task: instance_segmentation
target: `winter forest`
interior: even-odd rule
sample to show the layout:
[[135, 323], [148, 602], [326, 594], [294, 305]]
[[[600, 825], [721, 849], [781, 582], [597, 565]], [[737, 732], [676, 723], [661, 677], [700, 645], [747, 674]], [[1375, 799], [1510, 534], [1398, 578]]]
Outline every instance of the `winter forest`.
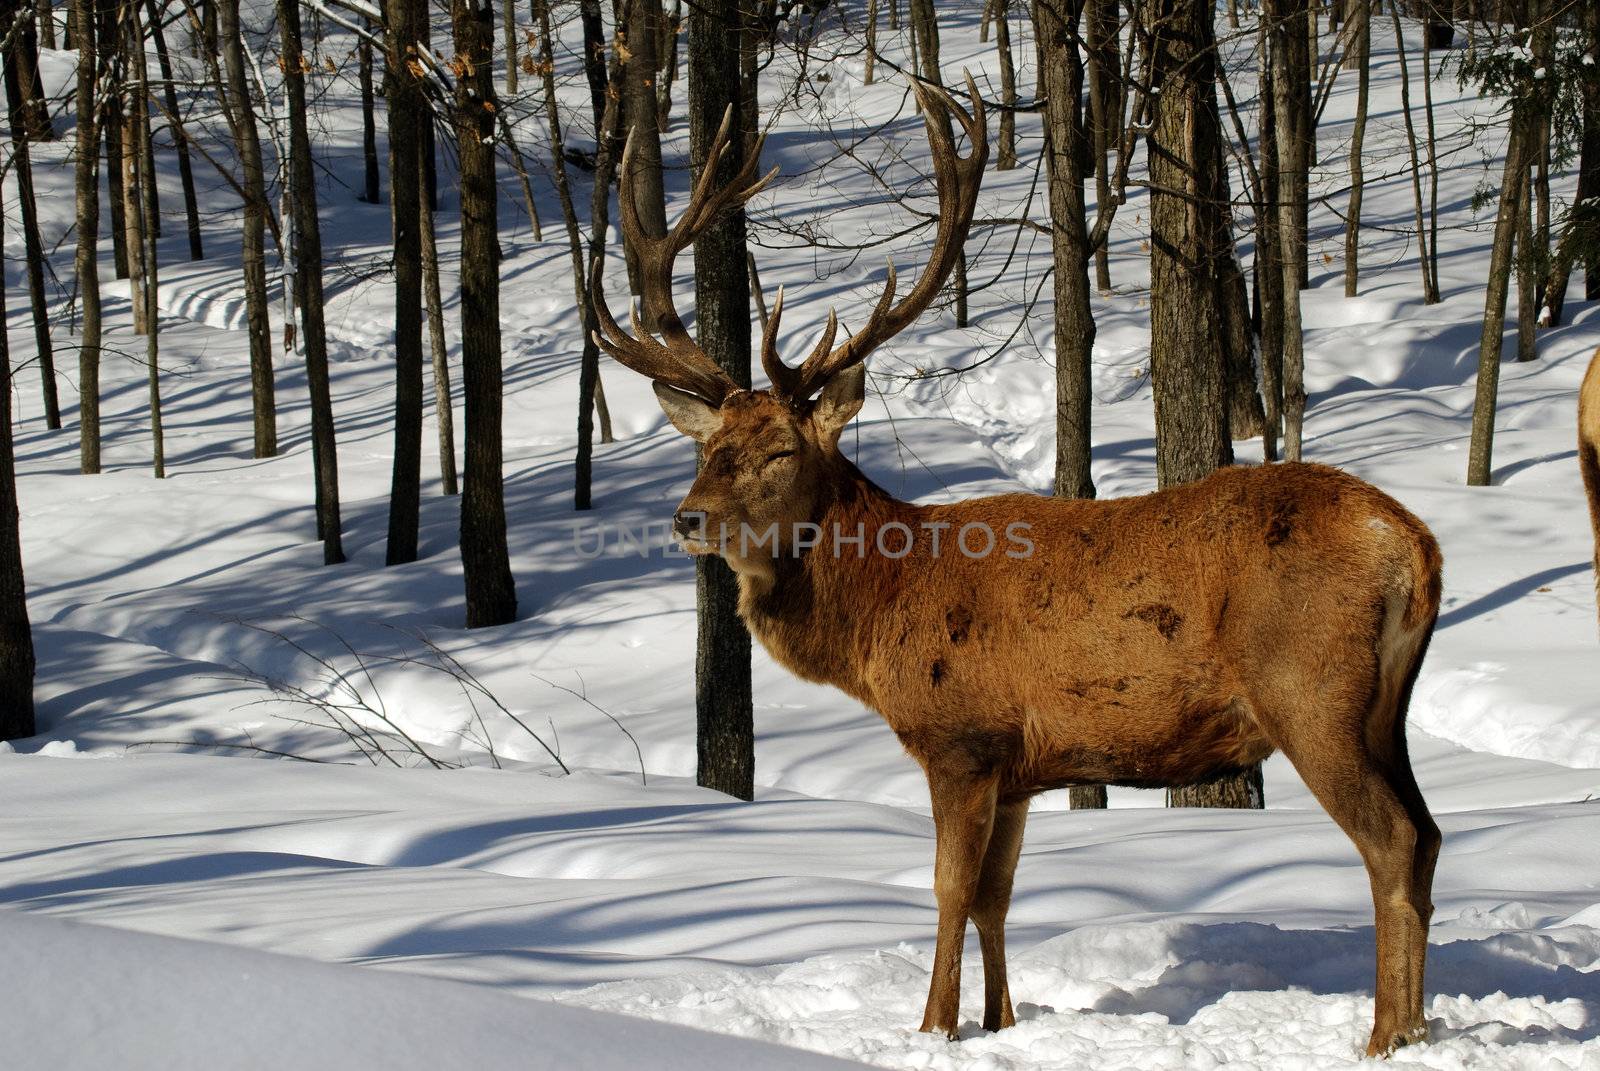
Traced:
[[0, 1065], [27, 1068], [335, 1068], [1332, 1068], [1379, 1056], [1422, 1068], [1600, 1069], [1600, 3], [1568, 0], [11, 0], [2, 13], [0, 533]]

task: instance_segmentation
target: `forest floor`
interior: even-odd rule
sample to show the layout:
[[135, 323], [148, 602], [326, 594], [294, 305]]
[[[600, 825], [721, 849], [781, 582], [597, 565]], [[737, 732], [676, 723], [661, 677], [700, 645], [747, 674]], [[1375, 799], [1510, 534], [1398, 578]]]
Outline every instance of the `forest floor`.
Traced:
[[[514, 179], [503, 186], [506, 479], [518, 622], [500, 629], [464, 631], [456, 501], [442, 496], [428, 419], [420, 560], [384, 568], [393, 396], [387, 206], [359, 203], [359, 101], [344, 75], [324, 83], [319, 151], [347, 564], [324, 568], [314, 535], [305, 377], [293, 354], [278, 359], [280, 457], [251, 459], [248, 363], [232, 195], [199, 161], [209, 260], [185, 261], [176, 179], [163, 191], [162, 368], [168, 478], [150, 477], [144, 353], [102, 243], [108, 319], [105, 474], [77, 475], [76, 351], [64, 297], [55, 337], [66, 430], [44, 429], [9, 177], [6, 263], [13, 360], [27, 363], [14, 401], [25, 561], [38, 656], [39, 736], [0, 750], [0, 958], [22, 965], [22, 1002], [0, 1001], [0, 1030], [32, 1066], [94, 1065], [108, 1051], [135, 1065], [216, 1066], [218, 1053], [267, 1060], [283, 1044], [346, 1068], [545, 1058], [553, 1066], [739, 1066], [805, 1066], [805, 1055], [751, 1047], [761, 1040], [896, 1068], [1332, 1067], [1357, 1061], [1370, 1024], [1373, 944], [1369, 887], [1357, 854], [1280, 757], [1267, 762], [1265, 812], [1164, 810], [1160, 793], [1113, 789], [1111, 810], [1068, 812], [1062, 792], [1040, 797], [1029, 822], [1008, 938], [1019, 1025], [994, 1035], [979, 1030], [976, 943], [969, 950], [961, 1041], [916, 1033], [931, 962], [933, 829], [922, 775], [878, 718], [838, 692], [797, 681], [756, 650], [757, 800], [744, 804], [694, 787], [694, 584], [686, 557], [619, 549], [616, 533], [664, 522], [692, 479], [692, 445], [667, 426], [643, 380], [608, 362], [603, 372], [618, 439], [595, 450], [595, 510], [571, 510], [579, 330], [553, 189], [535, 168], [546, 241], [532, 240]], [[1336, 82], [1322, 120], [1306, 316], [1308, 459], [1342, 466], [1398, 497], [1434, 529], [1446, 553], [1444, 610], [1410, 710], [1410, 741], [1420, 783], [1444, 830], [1426, 1001], [1434, 1042], [1400, 1051], [1394, 1063], [1445, 1068], [1600, 1068], [1600, 673], [1590, 538], [1575, 457], [1575, 390], [1600, 338], [1600, 304], [1569, 302], [1567, 326], [1541, 331], [1536, 362], [1503, 365], [1492, 487], [1464, 486], [1492, 208], [1472, 209], [1473, 191], [1498, 177], [1504, 138], [1495, 107], [1446, 71], [1433, 86], [1441, 137], [1440, 304], [1421, 303], [1396, 49], [1376, 28], [1361, 296], [1343, 298], [1343, 203], [1354, 84]], [[1047, 238], [1000, 227], [972, 236], [973, 328], [931, 315], [873, 358], [870, 402], [845, 443], [864, 471], [897, 495], [931, 501], [1049, 486], [1054, 448]], [[882, 280], [881, 255], [798, 245], [798, 233], [858, 244], [913, 222], [875, 186], [866, 164], [931, 206], [922, 135], [899, 80], [863, 85], [859, 56], [826, 55], [832, 34], [804, 70], [782, 50], [767, 73], [768, 158], [785, 176], [751, 208], [763, 280], [786, 288], [787, 351], [802, 351], [831, 303], [851, 322]], [[1096, 299], [1094, 477], [1102, 498], [1154, 488], [1143, 191], [1133, 190], [1112, 231], [1112, 292]], [[334, 696], [317, 657], [436, 761], [372, 769], [324, 708], [288, 702], [263, 679]], [[36, 149], [46, 247], [71, 288], [69, 139]], [[1021, 116], [1021, 169], [987, 177], [979, 217], [1040, 213], [1037, 119]], [[995, 75], [973, 3], [949, 5], [944, 65]], [[563, 31], [563, 98], [581, 142], [586, 101], [570, 26]], [[1229, 48], [1236, 93], [1252, 123], [1256, 69], [1249, 35]], [[736, 1044], [613, 1018], [560, 1019], [579, 1007], [749, 1038]], [[513, 715], [466, 695], [435, 650], [467, 668]], [[908, 279], [926, 255], [927, 230], [888, 243]], [[455, 198], [444, 181], [440, 249], [457, 249]], [[681, 108], [664, 143], [670, 166], [687, 156]], [[1032, 86], [1032, 41], [1017, 29], [1021, 85]], [[45, 55], [51, 85], [70, 78], [73, 55]], [[535, 158], [544, 142], [530, 112], [518, 141]], [[1407, 25], [1413, 97], [1423, 73], [1414, 28]], [[671, 171], [669, 213], [685, 199], [686, 171]], [[608, 278], [614, 309], [627, 300], [616, 258]], [[326, 47], [348, 75], [347, 38]], [[1260, 441], [1236, 444], [1241, 461], [1260, 460]], [[251, 23], [270, 52], [265, 6]]]

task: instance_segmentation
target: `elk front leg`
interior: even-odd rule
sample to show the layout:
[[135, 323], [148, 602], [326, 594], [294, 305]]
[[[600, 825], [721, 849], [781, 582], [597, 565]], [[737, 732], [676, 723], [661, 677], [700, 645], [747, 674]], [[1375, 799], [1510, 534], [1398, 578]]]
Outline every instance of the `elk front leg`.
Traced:
[[957, 1035], [961, 963], [967, 922], [973, 907], [996, 809], [996, 782], [992, 779], [977, 779], [968, 774], [951, 775], [928, 770], [936, 837], [934, 888], [939, 914], [934, 967], [921, 1031], [942, 1033], [953, 1041]]
[[994, 1031], [1015, 1025], [1015, 1018], [1008, 988], [1005, 955], [1005, 922], [1011, 899], [1014, 875], [1020, 851], [1029, 801], [1023, 799], [998, 803], [983, 862], [971, 916], [979, 932], [983, 960], [985, 992], [984, 1030]]

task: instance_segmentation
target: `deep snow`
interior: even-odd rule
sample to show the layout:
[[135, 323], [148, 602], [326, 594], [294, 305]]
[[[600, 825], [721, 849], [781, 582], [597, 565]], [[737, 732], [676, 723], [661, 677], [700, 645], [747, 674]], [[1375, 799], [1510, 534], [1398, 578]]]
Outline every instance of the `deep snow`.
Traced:
[[[71, 340], [64, 313], [56, 337], [68, 431], [44, 431], [32, 364], [19, 376], [17, 440], [30, 603], [39, 651], [40, 734], [0, 759], [0, 948], [29, 950], [22, 973], [49, 1008], [91, 962], [170, 994], [98, 1002], [110, 1039], [230, 984], [264, 1011], [260, 1045], [287, 1044], [297, 1012], [370, 1000], [417, 1007], [417, 1052], [450, 1062], [514, 1060], [555, 1010], [490, 993], [250, 957], [234, 950], [57, 925], [23, 913], [419, 974], [906, 1067], [1325, 1067], [1355, 1060], [1370, 1018], [1371, 903], [1357, 855], [1280, 758], [1268, 763], [1265, 813], [1158, 810], [1160, 794], [1114, 790], [1111, 812], [1067, 812], [1060, 793], [1040, 798], [1029, 825], [1010, 937], [1018, 1028], [953, 1044], [916, 1034], [934, 927], [931, 824], [922, 777], [878, 719], [835, 692], [797, 682], [756, 652], [759, 799], [745, 805], [693, 788], [692, 571], [677, 555], [581, 557], [574, 526], [659, 523], [688, 486], [693, 458], [638, 378], [609, 363], [604, 373], [619, 440], [596, 451], [596, 511], [584, 518], [569, 510], [577, 328], [553, 193], [540, 179], [547, 242], [530, 241], [514, 182], [505, 187], [506, 482], [522, 617], [508, 628], [463, 633], [455, 512], [427, 452], [421, 561], [381, 566], [390, 459], [386, 205], [361, 205], [339, 180], [359, 169], [359, 120], [342, 43], [328, 128], [319, 133], [348, 565], [325, 569], [313, 537], [304, 381], [292, 356], [279, 360], [281, 458], [252, 461], [232, 197], [202, 168], [212, 260], [188, 264], [171, 215], [161, 293], [169, 479], [150, 479], [141, 364], [112, 355], [104, 373], [107, 473], [77, 476]], [[1501, 148], [1491, 125], [1469, 146], [1455, 133], [1441, 190], [1443, 303], [1419, 303], [1394, 49], [1377, 26], [1362, 296], [1342, 298], [1342, 228], [1330, 209], [1313, 213], [1314, 286], [1307, 293], [1308, 455], [1374, 480], [1430, 523], [1446, 551], [1446, 605], [1411, 711], [1417, 775], [1445, 830], [1428, 990], [1436, 1042], [1394, 1057], [1432, 1067], [1600, 1067], [1600, 678], [1589, 540], [1573, 449], [1575, 388], [1600, 335], [1600, 307], [1571, 302], [1569, 326], [1541, 333], [1538, 362], [1503, 366], [1494, 487], [1463, 486], [1488, 227], [1467, 202]], [[1049, 486], [1052, 453], [1049, 309], [1028, 306], [1048, 261], [1046, 241], [995, 230], [969, 242], [973, 278], [998, 281], [975, 297], [972, 330], [931, 315], [873, 360], [874, 397], [846, 441], [863, 468], [895, 493], [931, 499]], [[905, 225], [858, 164], [808, 130], [824, 119], [899, 185], [918, 179], [924, 147], [899, 82], [862, 87], [859, 57], [826, 58], [828, 37], [803, 81], [782, 54], [766, 76], [767, 110], [790, 98], [766, 150], [785, 178], [752, 209], [765, 283], [786, 283], [786, 348], [800, 349], [826, 309], [875, 297], [879, 262], [797, 248], [779, 227], [814, 226], [844, 240]], [[310, 685], [314, 668], [277, 638], [235, 620], [278, 631], [354, 672], [335, 636], [367, 655], [425, 656], [420, 631], [471, 669], [577, 772], [561, 777], [528, 732], [490, 709], [479, 718], [451, 678], [409, 663], [377, 663], [362, 694], [459, 772], [267, 761], [240, 746], [359, 763], [349, 743], [241, 677], [240, 667]], [[1154, 487], [1141, 194], [1135, 190], [1113, 229], [1114, 294], [1097, 299], [1095, 478], [1103, 497]], [[48, 245], [70, 279], [70, 174], [63, 145], [36, 147]], [[1341, 80], [1324, 115], [1317, 189], [1339, 201], [1354, 89]], [[19, 1029], [24, 1064], [97, 1063], [93, 1034]], [[945, 67], [994, 70], [971, 3], [949, 5]], [[988, 175], [979, 215], [1002, 217], [1039, 205], [1030, 167]], [[596, 1067], [703, 1042], [587, 1034]], [[12, 200], [7, 262], [14, 360], [31, 357]], [[1443, 131], [1494, 107], [1445, 77], [1434, 86]], [[197, 1067], [233, 1035], [144, 1033], [151, 1062], [186, 1042]], [[140, 353], [103, 250], [111, 346]], [[966, 365], [1021, 328], [1016, 344], [960, 379], [903, 374]], [[1255, 69], [1245, 40], [1234, 59], [1235, 90], [1248, 110]], [[907, 275], [921, 266], [926, 231], [891, 246]], [[563, 88], [580, 140], [586, 99], [579, 76]], [[365, 1032], [304, 1034], [364, 1053]], [[454, 249], [454, 201], [446, 192], [440, 247]], [[1021, 116], [1024, 163], [1038, 150], [1036, 120]], [[1022, 86], [1031, 86], [1031, 44], [1017, 25]], [[979, 998], [974, 945], [964, 992], [969, 1015]], [[54, 84], [71, 76], [71, 55], [45, 57]], [[766, 1063], [739, 1046], [703, 1059]], [[680, 120], [665, 145], [672, 161], [688, 146]], [[624, 303], [622, 267], [611, 264], [612, 307]], [[518, 141], [535, 157], [543, 140], [528, 123]], [[570, 26], [562, 75], [577, 75]]]

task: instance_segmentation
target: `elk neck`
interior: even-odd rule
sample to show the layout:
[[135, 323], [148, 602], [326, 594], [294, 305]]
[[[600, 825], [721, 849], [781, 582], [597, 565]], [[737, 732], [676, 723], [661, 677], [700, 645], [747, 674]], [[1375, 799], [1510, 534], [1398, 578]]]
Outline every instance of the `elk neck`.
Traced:
[[[818, 547], [777, 557], [770, 581], [740, 574], [739, 614], [752, 634], [780, 664], [804, 679], [833, 685], [871, 706], [873, 702], [861, 677], [874, 633], [874, 608], [895, 604], [904, 582], [899, 562], [876, 552], [878, 529], [894, 521], [917, 529], [922, 508], [893, 498], [841, 455], [837, 474], [815, 506], [813, 520], [823, 533]], [[834, 542], [835, 531], [852, 540], [859, 535], [864, 543]]]

